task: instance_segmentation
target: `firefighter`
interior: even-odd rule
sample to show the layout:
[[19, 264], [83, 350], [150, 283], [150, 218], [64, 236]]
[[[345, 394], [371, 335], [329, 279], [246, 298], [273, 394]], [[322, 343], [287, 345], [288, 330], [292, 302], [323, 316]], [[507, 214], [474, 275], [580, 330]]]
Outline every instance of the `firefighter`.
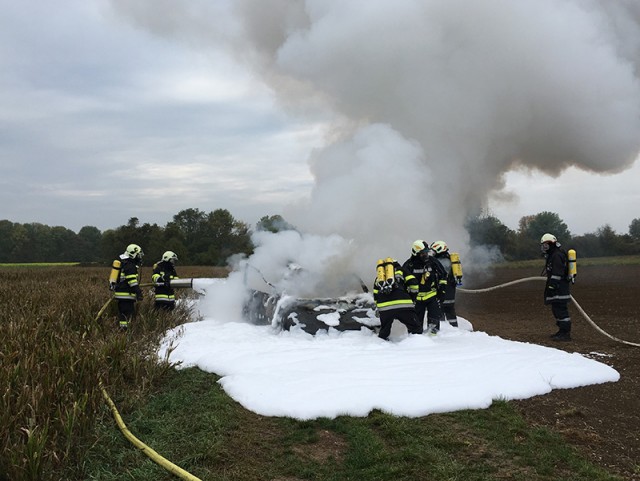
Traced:
[[143, 300], [143, 294], [139, 284], [139, 271], [144, 253], [141, 247], [136, 244], [129, 244], [122, 255], [120, 255], [120, 270], [117, 283], [114, 288], [114, 298], [117, 300], [119, 325], [121, 329], [125, 330], [128, 328], [131, 321], [135, 316], [135, 302]]
[[551, 310], [556, 322], [558, 328], [558, 332], [552, 335], [551, 339], [555, 341], [571, 341], [571, 320], [568, 309], [568, 303], [571, 298], [570, 291], [570, 282], [567, 252], [561, 246], [554, 235], [546, 232], [541, 238], [541, 250], [546, 260], [545, 268], [542, 274], [547, 276], [544, 292], [544, 301], [545, 305], [551, 305]]
[[413, 276], [403, 270], [399, 263], [395, 260], [388, 258], [383, 262], [390, 265], [391, 275], [381, 281], [380, 277], [377, 277], [373, 287], [373, 295], [380, 317], [381, 327], [378, 335], [381, 339], [388, 340], [391, 330], [393, 322], [396, 319], [405, 325], [410, 334], [421, 334], [423, 330], [416, 317], [416, 313], [413, 301], [407, 287], [407, 283], [412, 281]]
[[413, 276], [412, 282], [408, 284], [409, 291], [415, 303], [416, 314], [420, 325], [424, 325], [425, 311], [427, 315], [427, 331], [434, 336], [439, 330], [443, 314], [439, 298], [443, 298], [447, 287], [447, 273], [441, 264], [434, 256], [434, 252], [428, 247], [428, 243], [423, 240], [416, 240], [412, 246], [412, 255], [403, 265], [404, 270]]
[[155, 293], [155, 297], [154, 308], [172, 311], [175, 307], [175, 294], [174, 290], [171, 286], [171, 281], [178, 278], [175, 268], [175, 263], [178, 259], [177, 255], [172, 251], [166, 251], [162, 256], [161, 260], [154, 265], [152, 280], [155, 285], [154, 289]]
[[455, 307], [456, 288], [458, 280], [456, 278], [453, 271], [453, 266], [449, 249], [446, 243], [442, 240], [433, 242], [429, 248], [435, 253], [435, 257], [440, 263], [447, 274], [446, 280], [447, 280], [446, 288], [441, 293], [440, 303], [443, 311], [444, 317], [453, 327], [458, 327], [458, 322]]

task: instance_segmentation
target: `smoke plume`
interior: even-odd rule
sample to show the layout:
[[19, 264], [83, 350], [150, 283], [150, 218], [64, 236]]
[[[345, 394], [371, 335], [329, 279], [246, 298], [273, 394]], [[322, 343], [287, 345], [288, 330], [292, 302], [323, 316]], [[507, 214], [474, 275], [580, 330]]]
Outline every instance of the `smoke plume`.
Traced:
[[633, 0], [560, 0], [486, 1], [450, 0], [345, 1], [335, 0], [246, 0], [209, 6], [211, 2], [188, 0], [167, 2], [118, 0], [112, 3], [140, 26], [204, 49], [214, 44], [230, 49], [275, 91], [283, 107], [300, 116], [323, 109], [333, 119], [325, 148], [313, 152], [307, 160], [316, 183], [308, 198], [283, 212], [285, 219], [312, 234], [339, 234], [357, 243], [349, 258], [366, 266], [369, 278], [377, 257], [394, 256], [405, 258], [414, 239], [445, 239], [454, 250], [465, 250], [464, 220], [486, 206], [489, 195], [504, 188], [503, 175], [517, 166], [557, 175], [570, 165], [598, 173], [616, 173], [632, 165], [640, 150], [640, 85], [638, 79], [640, 52], [640, 3]]

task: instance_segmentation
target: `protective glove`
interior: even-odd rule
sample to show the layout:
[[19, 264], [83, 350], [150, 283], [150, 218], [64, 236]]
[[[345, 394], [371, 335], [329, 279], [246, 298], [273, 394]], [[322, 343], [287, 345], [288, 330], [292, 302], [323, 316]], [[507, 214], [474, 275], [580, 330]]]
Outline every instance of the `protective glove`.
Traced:
[[168, 288], [170, 287], [170, 285], [171, 279], [169, 274], [165, 274], [163, 278], [164, 286]]
[[136, 292], [136, 300], [141, 301], [142, 301], [144, 297], [143, 294], [142, 290], [138, 289]]

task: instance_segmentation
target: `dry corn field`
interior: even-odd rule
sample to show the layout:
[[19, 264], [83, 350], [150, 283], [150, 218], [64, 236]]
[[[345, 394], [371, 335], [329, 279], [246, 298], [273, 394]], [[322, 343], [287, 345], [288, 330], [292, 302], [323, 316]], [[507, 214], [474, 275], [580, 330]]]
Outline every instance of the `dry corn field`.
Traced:
[[[47, 266], [43, 267], [0, 267], [0, 310], [2, 333], [0, 344], [0, 433], [0, 481], [60, 479], [56, 474], [79, 464], [88, 445], [96, 417], [106, 413], [99, 385], [100, 380], [112, 396], [127, 392], [121, 402], [125, 408], [145, 394], [169, 367], [166, 363], [158, 363], [153, 349], [165, 330], [188, 320], [189, 308], [180, 306], [171, 314], [153, 311], [150, 293], [145, 293], [145, 300], [140, 304], [137, 318], [128, 332], [120, 332], [117, 327], [115, 303], [111, 302], [98, 321], [95, 317], [111, 296], [107, 286], [109, 267]], [[209, 267], [177, 268], [181, 277], [219, 277], [226, 274], [225, 270]], [[142, 267], [142, 282], [150, 282], [151, 267]]]

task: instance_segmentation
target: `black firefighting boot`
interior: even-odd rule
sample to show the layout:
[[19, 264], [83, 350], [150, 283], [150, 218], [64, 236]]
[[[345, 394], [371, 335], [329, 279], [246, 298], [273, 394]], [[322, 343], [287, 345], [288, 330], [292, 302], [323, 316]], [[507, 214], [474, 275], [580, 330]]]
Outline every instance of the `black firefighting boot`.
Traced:
[[438, 320], [431, 319], [427, 319], [427, 327], [424, 332], [430, 335], [435, 336], [439, 332], [440, 326], [440, 321]]
[[555, 341], [571, 341], [571, 335], [570, 337], [571, 327], [571, 320], [569, 319], [558, 320], [556, 323], [559, 329], [557, 333], [551, 336], [551, 339]]

